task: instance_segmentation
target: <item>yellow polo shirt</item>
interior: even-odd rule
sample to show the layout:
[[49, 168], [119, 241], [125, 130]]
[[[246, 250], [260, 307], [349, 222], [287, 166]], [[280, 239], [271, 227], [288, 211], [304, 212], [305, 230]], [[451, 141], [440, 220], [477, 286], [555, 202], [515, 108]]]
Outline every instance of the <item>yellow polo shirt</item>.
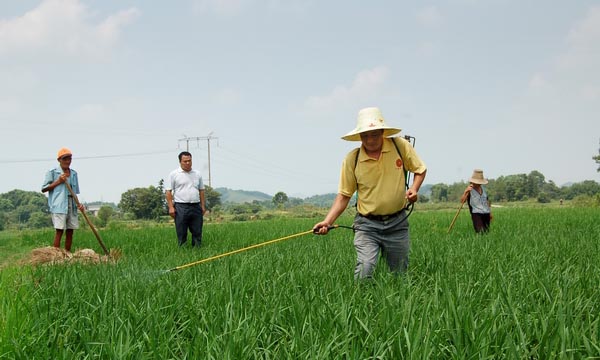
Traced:
[[[406, 139], [398, 138], [384, 138], [381, 155], [378, 160], [368, 157], [365, 149], [361, 146], [357, 163], [356, 158], [357, 148], [348, 153], [343, 161], [338, 191], [342, 195], [350, 197], [358, 190], [358, 213], [365, 215], [387, 215], [395, 213], [403, 209], [406, 204], [406, 194], [404, 168], [411, 172], [419, 174], [426, 170], [426, 165], [420, 158], [412, 146]], [[392, 141], [395, 141], [402, 154], [402, 159], [399, 155]]]

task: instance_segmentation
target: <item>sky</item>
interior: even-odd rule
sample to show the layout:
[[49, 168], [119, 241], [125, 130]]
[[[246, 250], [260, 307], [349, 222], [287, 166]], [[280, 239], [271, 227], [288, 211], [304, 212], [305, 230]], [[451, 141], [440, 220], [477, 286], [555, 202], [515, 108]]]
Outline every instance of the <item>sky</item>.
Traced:
[[490, 0], [407, 1], [309, 0], [188, 0], [168, 1], [114, 0], [0, 1], [0, 194], [16, 189], [40, 192], [45, 172], [58, 165], [55, 154], [63, 146], [73, 150], [72, 168], [79, 174], [82, 202], [104, 201], [118, 203], [126, 190], [154, 185], [179, 166], [177, 155], [188, 148], [193, 155], [193, 167], [203, 173], [205, 185], [302, 197], [336, 192], [343, 156], [360, 144], [339, 139], [355, 127], [359, 109], [379, 106], [388, 125], [416, 138], [415, 148], [428, 167], [425, 184], [466, 182], [475, 168], [481, 168], [489, 179], [537, 170], [559, 186], [569, 182], [600, 181], [594, 159], [600, 148], [600, 1]]

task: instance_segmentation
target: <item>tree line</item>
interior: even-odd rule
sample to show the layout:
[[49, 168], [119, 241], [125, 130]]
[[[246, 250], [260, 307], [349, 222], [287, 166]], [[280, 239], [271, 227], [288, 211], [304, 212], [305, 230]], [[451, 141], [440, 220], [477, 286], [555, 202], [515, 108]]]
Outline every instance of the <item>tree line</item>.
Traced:
[[[600, 204], [600, 183], [590, 180], [559, 187], [552, 181], [547, 181], [539, 171], [533, 171], [528, 174], [521, 174], [502, 176], [496, 179], [490, 179], [486, 187], [492, 203], [534, 200], [543, 203], [561, 199], [568, 200], [579, 198], [593, 199], [592, 203], [596, 205]], [[140, 219], [153, 220], [166, 220], [168, 216], [163, 180], [160, 180], [157, 186], [131, 189], [122, 194], [119, 204], [103, 204], [97, 214], [91, 219], [99, 226], [105, 226], [111, 219], [136, 220]], [[40, 192], [26, 191], [16, 189], [0, 195], [0, 230], [52, 227], [51, 219], [48, 208], [46, 196]], [[289, 197], [283, 192], [277, 192], [270, 201], [253, 201], [249, 203], [222, 203], [221, 194], [210, 187], [205, 186], [206, 206], [214, 215], [227, 214], [232, 215], [234, 220], [246, 220], [257, 217], [262, 210], [293, 208], [304, 206], [322, 207], [328, 208], [336, 194], [317, 195], [304, 199]], [[468, 183], [464, 182], [457, 182], [450, 185], [441, 183], [422, 187], [422, 190], [430, 189], [426, 194], [420, 194], [420, 202], [458, 202]]]
[[[508, 202], [532, 200], [542, 203], [546, 203], [552, 200], [571, 200], [579, 196], [585, 196], [589, 197], [600, 196], [600, 184], [594, 181], [590, 180], [559, 187], [552, 181], [546, 181], [545, 176], [538, 171], [534, 170], [528, 174], [518, 174], [505, 176], [501, 176], [496, 179], [490, 179], [486, 187], [488, 192], [488, 196], [492, 202]], [[468, 184], [467, 182], [458, 182], [451, 185], [441, 184], [436, 184], [432, 186], [429, 198], [432, 202], [460, 202], [460, 198]]]

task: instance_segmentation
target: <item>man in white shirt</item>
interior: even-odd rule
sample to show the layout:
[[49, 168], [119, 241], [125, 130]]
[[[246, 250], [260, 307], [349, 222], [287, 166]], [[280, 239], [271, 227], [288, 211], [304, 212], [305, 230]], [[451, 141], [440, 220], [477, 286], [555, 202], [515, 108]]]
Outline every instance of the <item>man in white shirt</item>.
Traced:
[[187, 240], [187, 236], [188, 228], [192, 235], [192, 247], [200, 247], [202, 239], [203, 216], [206, 212], [205, 201], [205, 194], [203, 182], [200, 172], [196, 170], [192, 170], [192, 157], [191, 153], [184, 151], [178, 155], [180, 167], [170, 173], [165, 187], [166, 191], [166, 198], [170, 216], [174, 219], [179, 246], [183, 246]]

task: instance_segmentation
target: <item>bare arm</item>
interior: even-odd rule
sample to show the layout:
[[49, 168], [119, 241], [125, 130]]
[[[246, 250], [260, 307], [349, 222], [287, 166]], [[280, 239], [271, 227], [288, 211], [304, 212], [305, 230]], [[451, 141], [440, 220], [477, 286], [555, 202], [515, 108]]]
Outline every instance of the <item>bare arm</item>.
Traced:
[[407, 190], [406, 194], [406, 198], [407, 198], [409, 202], [413, 203], [417, 201], [418, 199], [418, 192], [425, 178], [426, 174], [426, 170], [419, 174], [415, 173], [414, 175], [413, 182], [412, 186]]
[[472, 190], [473, 186], [472, 184], [469, 184], [466, 188], [462, 196], [461, 197], [461, 203], [464, 203], [467, 199], [471, 190]]
[[344, 195], [338, 193], [329, 211], [324, 220], [318, 223], [313, 227], [313, 231], [321, 235], [327, 234], [329, 226], [332, 226], [335, 221], [345, 210], [351, 198]]
[[44, 193], [52, 190], [58, 186], [63, 183], [67, 180], [69, 176], [66, 174], [64, 173], [60, 175], [57, 180], [56, 180], [47, 186], [43, 188], [42, 189], [42, 193]]
[[201, 190], [199, 191], [200, 199], [200, 203], [202, 211], [203, 215], [204, 214], [206, 213], [205, 190]]
[[166, 193], [166, 199], [168, 207], [169, 214], [173, 219], [175, 215], [175, 209], [173, 203], [173, 199], [172, 192], [171, 190], [167, 190]]

